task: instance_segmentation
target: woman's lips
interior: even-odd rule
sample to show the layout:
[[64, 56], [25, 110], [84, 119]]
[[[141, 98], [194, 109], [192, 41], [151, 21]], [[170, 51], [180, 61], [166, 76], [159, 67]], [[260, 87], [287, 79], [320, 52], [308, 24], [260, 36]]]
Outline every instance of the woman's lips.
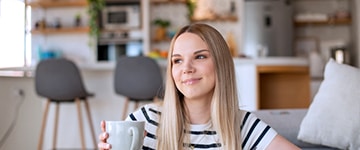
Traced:
[[191, 78], [189, 79], [183, 80], [182, 83], [186, 85], [191, 85], [199, 81], [200, 80], [202, 79], [200, 78]]

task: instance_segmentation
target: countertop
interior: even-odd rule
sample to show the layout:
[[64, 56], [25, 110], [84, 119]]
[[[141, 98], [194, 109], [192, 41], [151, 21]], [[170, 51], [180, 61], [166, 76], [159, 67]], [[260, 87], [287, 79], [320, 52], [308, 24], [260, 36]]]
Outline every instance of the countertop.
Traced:
[[[262, 57], [260, 58], [234, 58], [234, 64], [236, 65], [247, 64], [252, 64], [260, 66], [273, 66], [277, 65], [284, 66], [308, 66], [309, 64], [308, 60], [307, 58], [295, 57]], [[34, 64], [33, 66], [15, 67], [4, 68], [0, 68], [0, 76], [26, 77], [30, 77], [33, 76], [33, 71], [34, 71], [36, 67]], [[115, 62], [92, 62], [94, 63], [78, 64], [77, 64], [82, 71], [112, 71], [115, 67]], [[167, 61], [166, 59], [156, 59], [156, 60], [163, 69], [166, 69]]]

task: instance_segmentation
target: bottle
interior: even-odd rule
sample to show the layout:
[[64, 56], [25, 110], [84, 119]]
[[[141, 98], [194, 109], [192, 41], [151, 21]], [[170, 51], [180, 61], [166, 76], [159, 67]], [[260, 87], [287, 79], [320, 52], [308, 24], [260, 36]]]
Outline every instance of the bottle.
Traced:
[[234, 36], [232, 32], [230, 32], [227, 34], [227, 38], [226, 38], [229, 49], [232, 56], [235, 57], [238, 55], [237, 50], [237, 46], [235, 41]]

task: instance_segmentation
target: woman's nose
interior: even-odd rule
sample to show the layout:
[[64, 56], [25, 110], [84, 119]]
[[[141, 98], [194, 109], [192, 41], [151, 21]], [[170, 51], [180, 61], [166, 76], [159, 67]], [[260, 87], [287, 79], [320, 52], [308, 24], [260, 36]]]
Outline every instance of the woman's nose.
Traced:
[[193, 73], [194, 73], [195, 69], [193, 66], [192, 62], [190, 61], [188, 61], [184, 63], [183, 72], [184, 74]]

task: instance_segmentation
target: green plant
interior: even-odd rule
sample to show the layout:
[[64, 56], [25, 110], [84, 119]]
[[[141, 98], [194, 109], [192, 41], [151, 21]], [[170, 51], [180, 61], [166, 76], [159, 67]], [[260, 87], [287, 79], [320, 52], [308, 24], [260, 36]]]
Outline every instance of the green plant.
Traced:
[[105, 0], [88, 0], [88, 11], [87, 9], [89, 16], [89, 21], [90, 33], [89, 31], [90, 36], [96, 37], [98, 36], [100, 32], [99, 25], [98, 21], [99, 15], [101, 12], [101, 11], [105, 5]]
[[156, 19], [155, 21], [154, 19], [154, 23], [153, 21], [154, 25], [160, 26], [158, 27], [166, 28], [170, 26], [171, 25], [170, 21], [162, 19]]
[[188, 11], [188, 19], [191, 20], [193, 16], [194, 12], [196, 8], [196, 0], [186, 0], [186, 4]]

